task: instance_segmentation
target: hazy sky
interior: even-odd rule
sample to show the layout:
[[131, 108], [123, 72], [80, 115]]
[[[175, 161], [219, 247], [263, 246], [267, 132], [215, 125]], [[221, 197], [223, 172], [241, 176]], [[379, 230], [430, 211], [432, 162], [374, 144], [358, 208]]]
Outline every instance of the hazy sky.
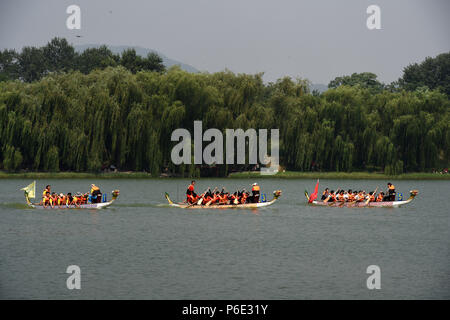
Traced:
[[[65, 37], [74, 44], [88, 44], [134, 45], [154, 49], [172, 58], [191, 65], [202, 71], [216, 72], [227, 68], [236, 73], [250, 73], [265, 72], [264, 80], [272, 81], [285, 75], [306, 78], [313, 82], [326, 84], [336, 76], [367, 71], [376, 73], [383, 82], [391, 82], [401, 76], [403, 67], [413, 62], [419, 62], [426, 57], [450, 51], [450, 1], [446, 0], [301, 0], [149, 0], [145, 1], [91, 0], [37, 0], [33, 1], [17, 0], [0, 0], [0, 48], [21, 48], [27, 45], [44, 45], [54, 36]], [[71, 3], [81, 7], [81, 30], [67, 30], [66, 25], [66, 9]], [[366, 10], [371, 3], [381, 7], [381, 30], [369, 30], [366, 26], [367, 15]]]

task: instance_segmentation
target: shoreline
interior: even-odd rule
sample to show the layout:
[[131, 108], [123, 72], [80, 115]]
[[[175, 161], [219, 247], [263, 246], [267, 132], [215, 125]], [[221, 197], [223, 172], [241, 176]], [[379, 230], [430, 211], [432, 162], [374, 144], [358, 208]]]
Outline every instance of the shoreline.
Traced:
[[[195, 179], [244, 179], [248, 178], [257, 179], [265, 179], [269, 178], [276, 179], [330, 179], [335, 180], [339, 179], [368, 180], [450, 180], [450, 174], [428, 173], [408, 173], [392, 176], [381, 173], [359, 172], [301, 172], [287, 171], [285, 172], [280, 172], [275, 175], [262, 175], [258, 172], [249, 172], [233, 173], [225, 177], [210, 177], [192, 178]], [[15, 173], [8, 173], [0, 171], [0, 179], [192, 179], [189, 177], [156, 177], [144, 172], [131, 172], [101, 173], [97, 174], [93, 173], [71, 172], [37, 172]]]

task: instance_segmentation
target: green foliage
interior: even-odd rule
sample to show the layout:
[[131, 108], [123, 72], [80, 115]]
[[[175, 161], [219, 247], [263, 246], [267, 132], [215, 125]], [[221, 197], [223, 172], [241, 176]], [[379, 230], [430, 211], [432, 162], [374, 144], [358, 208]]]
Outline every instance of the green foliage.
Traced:
[[24, 47], [20, 54], [13, 50], [6, 49], [0, 52], [0, 82], [3, 81], [18, 79], [27, 82], [31, 82], [39, 80], [44, 76], [52, 72], [68, 72], [72, 70], [77, 70], [85, 74], [87, 74], [97, 69], [102, 70], [109, 66], [113, 67], [121, 65], [133, 73], [140, 71], [147, 71], [164, 72], [165, 68], [162, 58], [154, 52], [149, 53], [146, 58], [136, 55], [135, 49], [129, 49], [124, 51], [121, 56], [113, 54], [105, 45], [98, 48], [90, 48], [85, 50], [80, 54], [76, 53], [74, 47], [64, 38], [55, 37], [46, 45], [40, 48], [34, 47]]
[[0, 51], [0, 81], [10, 80], [17, 79], [19, 76], [18, 53], [14, 50], [9, 50], [7, 49], [3, 51]]
[[373, 91], [379, 92], [383, 89], [384, 85], [377, 80], [377, 75], [369, 72], [365, 72], [363, 73], [354, 73], [350, 76], [337, 77], [329, 83], [328, 88], [336, 88], [342, 85], [353, 86], [359, 86], [363, 88], [367, 88]]
[[434, 58], [428, 57], [420, 64], [415, 63], [407, 66], [403, 71], [403, 75], [398, 82], [401, 88], [412, 91], [421, 88], [437, 89], [445, 93], [450, 97], [450, 52], [438, 55]]
[[[177, 128], [189, 129], [193, 138], [193, 120], [203, 120], [203, 130], [216, 127], [223, 132], [228, 128], [280, 129], [280, 164], [289, 170], [306, 171], [312, 170], [346, 172], [368, 170], [393, 175], [448, 166], [450, 157], [450, 104], [448, 96], [436, 90], [399, 91], [395, 90], [378, 90], [360, 85], [340, 85], [319, 95], [309, 94], [306, 80], [283, 78], [274, 83], [264, 84], [261, 75], [234, 74], [230, 71], [192, 74], [175, 67], [163, 72], [144, 71], [142, 66], [144, 59], [135, 55], [132, 50], [119, 57], [112, 55], [106, 47], [82, 53], [86, 68], [80, 71], [55, 72], [31, 83], [16, 81], [0, 81], [0, 166], [9, 172], [22, 169], [53, 172], [61, 171], [96, 172], [113, 164], [121, 171], [138, 171], [157, 176], [163, 171], [195, 177], [200, 175], [200, 167], [193, 165], [174, 166], [169, 157], [175, 142], [170, 142], [171, 134]], [[236, 165], [225, 165], [217, 169], [221, 176], [244, 167]], [[29, 47], [30, 56], [42, 54]]]

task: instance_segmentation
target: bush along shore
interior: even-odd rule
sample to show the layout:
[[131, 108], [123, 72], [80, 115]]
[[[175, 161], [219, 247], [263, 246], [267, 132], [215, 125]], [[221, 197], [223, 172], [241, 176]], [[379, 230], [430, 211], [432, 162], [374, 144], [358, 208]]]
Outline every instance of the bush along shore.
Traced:
[[[280, 172], [274, 175], [262, 175], [256, 171], [246, 172], [232, 173], [225, 177], [207, 177], [209, 178], [244, 179], [327, 179], [343, 179], [366, 180], [387, 180], [391, 179], [400, 180], [450, 180], [450, 174], [434, 173], [408, 173], [397, 175], [387, 175], [383, 173], [357, 172], [350, 173], [348, 172], [300, 172], [290, 171]], [[102, 173], [58, 172], [33, 172], [11, 173], [0, 171], [0, 179], [94, 179], [168, 179], [187, 179], [187, 177], [162, 175], [158, 177], [154, 177], [150, 173], [142, 172], [126, 172]]]

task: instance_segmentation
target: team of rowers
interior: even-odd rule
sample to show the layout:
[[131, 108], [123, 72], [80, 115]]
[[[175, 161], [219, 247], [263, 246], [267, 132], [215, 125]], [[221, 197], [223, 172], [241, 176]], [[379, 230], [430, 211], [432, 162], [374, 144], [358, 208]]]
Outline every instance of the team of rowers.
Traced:
[[395, 201], [395, 197], [396, 193], [395, 190], [395, 186], [391, 183], [387, 183], [388, 188], [387, 193], [381, 192], [377, 195], [376, 192], [377, 189], [368, 193], [362, 190], [357, 191], [350, 189], [347, 191], [338, 189], [337, 191], [331, 190], [330, 192], [328, 188], [324, 190], [322, 195], [321, 200], [325, 202], [361, 202], [365, 201], [372, 202], [391, 201]]
[[233, 193], [227, 192], [224, 186], [220, 192], [217, 187], [213, 191], [209, 188], [199, 195], [195, 193], [195, 181], [191, 181], [191, 183], [188, 188], [186, 192], [186, 202], [192, 205], [204, 205], [208, 206], [212, 204], [217, 205], [235, 204], [234, 205], [249, 203], [255, 203], [259, 202], [260, 196], [260, 186], [256, 183], [252, 184], [251, 194], [246, 190], [244, 189], [241, 191], [238, 190]]
[[41, 204], [45, 207], [52, 207], [59, 206], [59, 207], [72, 205], [79, 206], [84, 204], [101, 202], [102, 193], [99, 188], [95, 184], [91, 184], [91, 188], [90, 192], [83, 194], [79, 192], [77, 194], [73, 195], [70, 193], [65, 194], [61, 193], [59, 195], [55, 192], [51, 192], [51, 186], [47, 185], [42, 194], [42, 199]]

